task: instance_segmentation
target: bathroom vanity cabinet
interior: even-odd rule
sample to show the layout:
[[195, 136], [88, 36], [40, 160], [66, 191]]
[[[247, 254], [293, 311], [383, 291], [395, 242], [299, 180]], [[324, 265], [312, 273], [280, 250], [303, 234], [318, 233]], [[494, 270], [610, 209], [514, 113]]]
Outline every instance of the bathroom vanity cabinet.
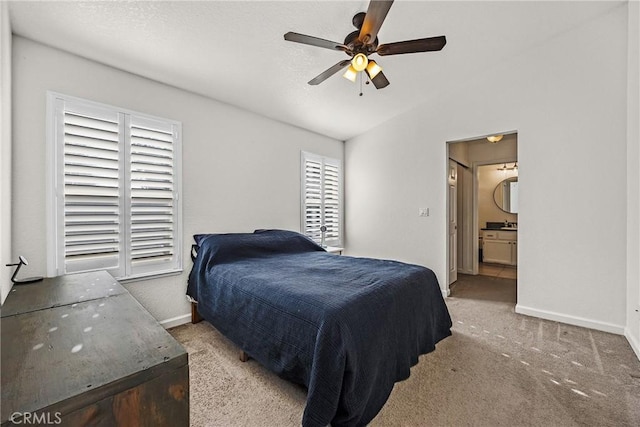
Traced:
[[483, 230], [483, 262], [488, 263], [495, 263], [517, 266], [517, 230]]

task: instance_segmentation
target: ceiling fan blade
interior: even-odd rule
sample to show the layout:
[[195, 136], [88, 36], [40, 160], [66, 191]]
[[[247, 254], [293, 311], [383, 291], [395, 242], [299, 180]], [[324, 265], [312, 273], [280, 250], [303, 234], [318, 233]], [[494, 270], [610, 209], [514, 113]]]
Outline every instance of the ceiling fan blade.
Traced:
[[361, 42], [367, 44], [372, 43], [375, 41], [378, 32], [389, 10], [393, 3], [393, 0], [371, 0], [368, 7], [358, 39]]
[[309, 85], [318, 85], [348, 65], [352, 60], [348, 59], [339, 62], [333, 66], [323, 72], [308, 82]]
[[441, 50], [446, 44], [446, 36], [437, 36], [439, 37], [434, 37], [398, 42], [380, 45], [377, 49], [377, 53], [382, 56], [389, 55], [435, 51]]
[[288, 41], [300, 43], [324, 48], [334, 50], [338, 50], [345, 51], [349, 48], [341, 43], [340, 43], [327, 40], [307, 35], [297, 33], [293, 32], [289, 32], [284, 35], [284, 39]]
[[387, 87], [390, 83], [386, 77], [383, 73], [384, 72], [379, 72], [371, 81], [377, 89], [381, 89]]

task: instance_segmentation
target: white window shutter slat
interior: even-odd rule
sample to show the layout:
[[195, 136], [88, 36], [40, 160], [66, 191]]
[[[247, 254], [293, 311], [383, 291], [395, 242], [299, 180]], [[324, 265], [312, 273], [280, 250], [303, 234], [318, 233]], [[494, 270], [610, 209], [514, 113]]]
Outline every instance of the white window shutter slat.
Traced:
[[54, 275], [102, 269], [107, 270], [119, 279], [126, 279], [173, 272], [181, 269], [181, 208], [179, 200], [180, 184], [180, 123], [153, 117], [62, 95], [49, 93], [50, 124], [48, 130], [52, 143], [51, 157], [52, 175], [49, 200], [52, 212], [48, 222], [52, 237], [48, 238], [49, 261], [48, 272]]
[[322, 241], [321, 225], [326, 226], [325, 245], [339, 245], [341, 241], [341, 185], [340, 164], [339, 160], [326, 158], [309, 153], [302, 152], [302, 227], [303, 233], [318, 243]]
[[330, 242], [335, 242], [340, 240], [340, 219], [339, 215], [340, 207], [339, 195], [340, 191], [339, 170], [339, 166], [333, 161], [326, 159], [323, 166], [324, 178], [324, 196], [323, 203], [324, 209], [323, 213], [325, 226], [328, 227], [324, 238]]
[[305, 215], [304, 226], [304, 234], [316, 241], [320, 242], [321, 236], [320, 228], [322, 224], [322, 165], [320, 161], [306, 157], [303, 164], [305, 177], [304, 184], [304, 211]]
[[62, 103], [63, 137], [62, 145], [63, 155], [63, 167], [62, 174], [64, 215], [61, 240], [63, 249], [59, 255], [64, 274], [88, 270], [105, 269], [117, 275], [121, 274], [123, 245], [120, 220], [122, 208], [119, 170], [121, 161], [120, 122], [118, 115], [111, 112], [97, 109], [80, 109], [72, 103]]
[[177, 204], [175, 200], [175, 152], [176, 136], [172, 124], [132, 116], [130, 123], [131, 151], [130, 162], [130, 215], [131, 229], [129, 239], [131, 250], [129, 257], [132, 274], [142, 274], [161, 265], [169, 266], [176, 263]]

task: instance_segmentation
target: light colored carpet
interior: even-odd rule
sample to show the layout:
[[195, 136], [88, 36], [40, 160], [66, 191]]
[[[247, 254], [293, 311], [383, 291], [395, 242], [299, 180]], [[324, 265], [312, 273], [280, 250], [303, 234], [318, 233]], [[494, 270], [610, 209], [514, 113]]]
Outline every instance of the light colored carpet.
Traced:
[[[422, 356], [407, 380], [397, 383], [386, 405], [372, 422], [373, 426], [640, 426], [640, 364], [624, 337], [514, 314], [516, 293], [515, 280], [489, 277], [460, 275], [447, 302], [454, 323], [452, 336], [439, 343], [435, 352]], [[305, 388], [280, 379], [252, 360], [243, 364], [238, 359], [238, 349], [206, 322], [174, 328], [171, 332], [188, 350], [190, 362], [191, 425], [196, 426], [299, 426], [305, 402]]]

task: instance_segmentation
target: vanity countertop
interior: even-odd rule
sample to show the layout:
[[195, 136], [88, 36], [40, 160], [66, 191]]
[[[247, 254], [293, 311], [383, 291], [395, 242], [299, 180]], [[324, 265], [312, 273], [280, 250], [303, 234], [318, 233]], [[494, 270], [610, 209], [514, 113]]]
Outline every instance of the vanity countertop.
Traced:
[[501, 228], [481, 228], [481, 230], [485, 231], [516, 231], [519, 229], [512, 227], [503, 227]]

